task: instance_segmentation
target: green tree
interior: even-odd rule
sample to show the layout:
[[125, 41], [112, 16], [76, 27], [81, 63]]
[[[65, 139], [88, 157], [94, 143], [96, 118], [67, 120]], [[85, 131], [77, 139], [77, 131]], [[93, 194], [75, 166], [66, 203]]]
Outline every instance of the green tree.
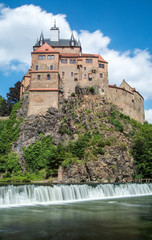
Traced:
[[137, 176], [140, 175], [141, 177], [148, 178], [152, 178], [152, 124], [145, 123], [144, 125], [141, 125], [138, 131], [135, 135], [133, 139], [133, 144], [132, 153], [133, 155], [136, 168], [135, 167], [135, 172]]

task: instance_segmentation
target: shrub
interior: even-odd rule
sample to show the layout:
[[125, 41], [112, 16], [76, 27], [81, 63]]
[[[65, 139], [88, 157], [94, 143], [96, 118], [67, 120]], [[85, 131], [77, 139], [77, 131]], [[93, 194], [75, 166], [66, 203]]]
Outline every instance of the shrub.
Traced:
[[120, 121], [116, 119], [112, 119], [112, 124], [115, 126], [116, 130], [121, 131], [119, 132], [123, 132], [123, 128], [124, 130], [123, 126]]
[[95, 89], [92, 87], [90, 87], [89, 90], [91, 94], [94, 94], [95, 93]]

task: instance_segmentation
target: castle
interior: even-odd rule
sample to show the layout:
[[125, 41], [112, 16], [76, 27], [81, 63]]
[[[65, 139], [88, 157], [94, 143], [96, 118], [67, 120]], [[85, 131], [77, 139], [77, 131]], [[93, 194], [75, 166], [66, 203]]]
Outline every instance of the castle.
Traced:
[[100, 95], [119, 107], [121, 112], [142, 123], [145, 121], [144, 110], [144, 100], [142, 96], [124, 80], [118, 88], [116, 85], [108, 85], [108, 63], [98, 54], [83, 54], [80, 42], [75, 39], [73, 33], [72, 34], [70, 39], [60, 39], [60, 32], [55, 22], [54, 25], [50, 30], [50, 39], [44, 39], [42, 32], [40, 38], [35, 45], [31, 54], [32, 59], [31, 62], [31, 67], [22, 80], [20, 96], [21, 96], [27, 91], [29, 91], [29, 100], [28, 115], [37, 114], [45, 114], [49, 107], [58, 108], [59, 96], [62, 91], [63, 98], [67, 98], [75, 91], [76, 85], [82, 88], [93, 87], [96, 93]]

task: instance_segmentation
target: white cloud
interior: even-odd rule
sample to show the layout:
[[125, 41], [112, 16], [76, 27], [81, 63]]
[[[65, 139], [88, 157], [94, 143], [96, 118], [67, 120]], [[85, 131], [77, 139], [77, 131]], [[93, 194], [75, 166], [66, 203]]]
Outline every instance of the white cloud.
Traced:
[[150, 110], [145, 110], [145, 117], [146, 121], [147, 121], [152, 124], [152, 109], [148, 109]]
[[69, 23], [65, 20], [66, 16], [61, 14], [55, 15], [42, 10], [40, 7], [32, 5], [25, 5], [14, 9], [6, 8], [1, 3], [0, 8], [0, 54], [1, 58], [0, 59], [0, 68], [5, 70], [6, 66], [11, 68], [12, 64], [14, 60], [22, 63], [22, 67], [24, 63], [30, 65], [31, 59], [30, 60], [31, 55], [32, 47], [35, 43], [41, 32], [43, 30], [44, 35], [49, 37], [49, 28], [53, 25], [54, 19], [56, 19], [58, 26], [63, 29], [64, 26], [64, 31], [61, 32], [63, 38], [70, 37], [71, 32], [70, 28]]
[[[31, 62], [31, 57], [30, 53], [32, 50], [32, 45], [34, 45], [42, 30], [45, 37], [49, 38], [49, 28], [52, 26], [55, 18], [57, 22], [57, 26], [60, 28], [61, 38], [69, 38], [71, 34], [71, 29], [69, 24], [66, 19], [66, 15], [60, 14], [54, 15], [43, 10], [38, 6], [30, 5], [25, 5], [13, 9], [7, 8], [2, 4], [0, 4], [0, 57], [0, 69], [7, 73], [9, 69], [15, 71], [20, 70], [24, 71]], [[76, 38], [80, 38], [82, 44], [83, 52], [101, 54], [109, 63], [109, 80], [110, 84], [116, 83], [118, 86], [124, 78], [132, 87], [134, 87], [143, 95], [145, 99], [152, 99], [152, 57], [148, 50], [142, 50], [138, 49], [121, 52], [109, 48], [109, 44], [111, 40], [108, 36], [106, 36], [99, 30], [92, 33], [86, 30], [81, 30], [79, 33], [74, 31]]]

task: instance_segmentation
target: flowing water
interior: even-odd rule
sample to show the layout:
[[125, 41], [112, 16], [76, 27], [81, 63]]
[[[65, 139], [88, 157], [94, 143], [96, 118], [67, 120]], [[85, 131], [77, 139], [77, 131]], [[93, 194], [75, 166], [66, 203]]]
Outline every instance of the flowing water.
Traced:
[[52, 239], [79, 240], [94, 240], [98, 239], [109, 240], [147, 240], [152, 239], [152, 184], [100, 184], [95, 186], [83, 185], [60, 185], [46, 186], [40, 185], [0, 186], [0, 240], [48, 240]]

